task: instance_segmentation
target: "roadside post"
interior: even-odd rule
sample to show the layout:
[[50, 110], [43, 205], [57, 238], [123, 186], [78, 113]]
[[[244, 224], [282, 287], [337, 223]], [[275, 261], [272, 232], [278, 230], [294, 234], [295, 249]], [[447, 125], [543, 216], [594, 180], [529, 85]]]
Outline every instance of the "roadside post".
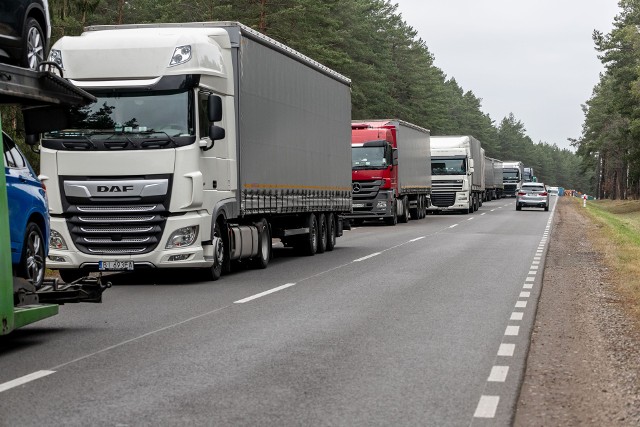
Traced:
[[586, 207], [587, 197], [588, 197], [585, 193], [583, 196], [583, 207]]

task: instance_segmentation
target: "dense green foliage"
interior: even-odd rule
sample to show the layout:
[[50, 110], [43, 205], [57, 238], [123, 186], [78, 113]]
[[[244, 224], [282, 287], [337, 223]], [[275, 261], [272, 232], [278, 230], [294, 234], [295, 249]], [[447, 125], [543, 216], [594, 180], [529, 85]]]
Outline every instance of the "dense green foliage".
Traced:
[[597, 174], [597, 193], [599, 197], [615, 199], [636, 198], [640, 197], [640, 115], [640, 37], [640, 0], [621, 0], [619, 4], [621, 11], [614, 21], [613, 30], [607, 35], [595, 30], [593, 38], [605, 68], [591, 98], [584, 107], [585, 117], [582, 137], [574, 143], [578, 148], [578, 152]]
[[85, 25], [226, 20], [239, 21], [286, 44], [352, 79], [352, 119], [398, 118], [430, 129], [433, 135], [473, 135], [482, 142], [487, 156], [504, 160], [520, 160], [534, 169], [539, 180], [550, 184], [589, 191], [590, 175], [582, 172], [581, 159], [569, 151], [544, 143], [535, 143], [527, 136], [525, 127], [512, 114], [497, 124], [481, 110], [481, 100], [470, 91], [466, 91], [437, 67], [425, 41], [417, 37], [416, 31], [405, 23], [397, 10], [397, 5], [388, 0], [82, 0], [50, 0], [54, 41], [64, 35], [78, 35]]

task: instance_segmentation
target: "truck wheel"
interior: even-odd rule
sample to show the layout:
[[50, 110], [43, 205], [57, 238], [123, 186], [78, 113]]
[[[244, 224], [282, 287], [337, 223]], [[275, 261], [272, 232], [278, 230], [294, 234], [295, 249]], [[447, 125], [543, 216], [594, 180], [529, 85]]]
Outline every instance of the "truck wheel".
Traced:
[[325, 253], [327, 246], [327, 224], [326, 217], [324, 213], [318, 213], [318, 236], [317, 253]]
[[336, 244], [336, 223], [335, 218], [333, 213], [329, 213], [326, 218], [327, 218], [327, 230], [326, 251], [332, 251]]
[[258, 229], [258, 255], [252, 259], [252, 263], [255, 268], [262, 269], [267, 268], [270, 258], [272, 249], [271, 240], [271, 234], [269, 229], [269, 225], [266, 219], [263, 219], [255, 224]]
[[313, 256], [317, 252], [318, 246], [318, 223], [315, 214], [311, 213], [307, 216], [306, 225], [309, 229], [309, 233], [304, 237], [301, 240], [296, 246], [302, 254], [309, 256]]
[[[413, 220], [421, 219], [419, 218], [420, 206], [420, 196], [418, 195], [416, 199], [416, 208], [411, 208], [409, 209], [410, 217]], [[409, 202], [408, 205], [410, 204]]]
[[388, 225], [394, 226], [398, 223], [397, 208], [397, 202], [395, 199], [392, 205], [392, 216], [390, 217], [385, 218], [385, 223]]
[[472, 194], [471, 197], [469, 201], [468, 213], [473, 213], [474, 211], [475, 204], [474, 202], [474, 198]]
[[68, 284], [88, 275], [89, 274], [80, 269], [59, 269], [58, 272], [62, 281]]
[[408, 201], [407, 197], [403, 197], [402, 199], [403, 213], [398, 219], [398, 221], [402, 223], [406, 223], [408, 222], [410, 217], [409, 216]]
[[40, 288], [44, 280], [45, 268], [45, 243], [39, 226], [33, 222], [29, 222], [27, 225], [23, 244], [19, 267], [19, 275], [24, 278], [32, 282], [36, 288]]
[[214, 251], [214, 262], [212, 266], [205, 269], [205, 279], [211, 281], [217, 281], [220, 277], [222, 273], [223, 267], [226, 261], [226, 248], [225, 239], [223, 238], [222, 231], [219, 221], [215, 221], [213, 237], [216, 238], [214, 243], [217, 246]]

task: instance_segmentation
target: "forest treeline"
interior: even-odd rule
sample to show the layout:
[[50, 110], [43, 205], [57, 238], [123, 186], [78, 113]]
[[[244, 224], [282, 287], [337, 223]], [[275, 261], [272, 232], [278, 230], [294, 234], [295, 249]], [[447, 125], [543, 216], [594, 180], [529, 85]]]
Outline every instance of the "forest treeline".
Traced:
[[434, 65], [434, 58], [427, 46], [428, 41], [419, 38], [415, 29], [406, 24], [393, 1], [384, 0], [94, 0], [49, 0], [53, 29], [52, 42], [65, 35], [78, 35], [86, 25], [208, 21], [239, 21], [295, 49], [352, 79], [352, 119], [399, 118], [431, 130], [432, 135], [472, 135], [481, 141], [487, 156], [504, 160], [519, 160], [533, 168], [539, 181], [590, 192], [594, 184], [591, 162], [585, 170], [582, 158], [570, 151], [545, 142], [534, 142], [526, 133], [525, 125], [512, 114], [496, 122], [481, 109], [481, 101], [471, 90], [465, 90], [451, 77]]
[[594, 30], [593, 38], [601, 60], [605, 67], [591, 97], [583, 108], [585, 116], [581, 138], [574, 142], [578, 153], [595, 172], [596, 182], [596, 195], [601, 198], [622, 199], [640, 197], [640, 0], [619, 0], [620, 11], [614, 20], [611, 32], [607, 34]]

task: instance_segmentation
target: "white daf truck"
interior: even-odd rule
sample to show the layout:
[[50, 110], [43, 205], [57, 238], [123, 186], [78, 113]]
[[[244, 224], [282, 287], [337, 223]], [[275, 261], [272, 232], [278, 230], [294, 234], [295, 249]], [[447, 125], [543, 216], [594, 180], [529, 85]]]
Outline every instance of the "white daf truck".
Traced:
[[241, 24], [230, 22], [204, 23], [132, 25], [88, 27], [80, 37], [64, 37], [52, 47], [50, 59], [58, 64], [67, 79], [98, 98], [91, 106], [68, 110], [69, 124], [61, 131], [45, 133], [41, 141], [41, 177], [48, 189], [52, 230], [48, 266], [58, 270], [66, 282], [92, 271], [164, 268], [200, 269], [212, 281], [231, 268], [231, 260], [245, 260], [262, 269], [268, 265], [273, 237], [307, 255], [332, 249], [342, 232], [342, 215], [351, 211], [351, 172], [349, 139], [351, 132], [350, 79]]
[[480, 141], [471, 136], [431, 136], [431, 168], [432, 180], [431, 205], [428, 209], [432, 211], [455, 211], [465, 213], [472, 213], [480, 207], [484, 188], [484, 156], [482, 152]]

